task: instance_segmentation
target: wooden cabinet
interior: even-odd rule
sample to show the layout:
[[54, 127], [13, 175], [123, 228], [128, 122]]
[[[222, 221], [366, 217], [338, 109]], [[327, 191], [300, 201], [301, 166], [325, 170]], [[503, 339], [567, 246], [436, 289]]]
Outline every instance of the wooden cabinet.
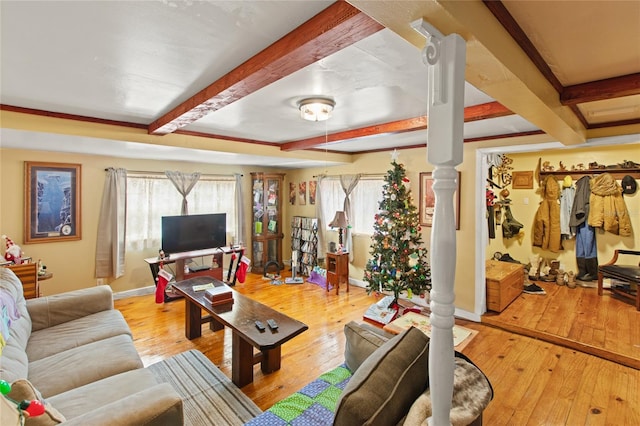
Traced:
[[27, 264], [13, 265], [6, 266], [12, 270], [22, 283], [23, 287], [23, 292], [25, 299], [30, 299], [39, 297], [38, 272], [38, 263], [25, 263]]
[[491, 260], [487, 260], [486, 265], [487, 308], [487, 309], [498, 312], [502, 311], [523, 292], [524, 280], [524, 266], [521, 264]]
[[348, 253], [343, 254], [331, 253], [326, 253], [327, 291], [329, 291], [330, 286], [333, 285], [336, 289], [336, 294], [339, 294], [339, 287], [342, 282], [346, 283], [346, 292], [349, 292], [349, 257]]
[[259, 269], [263, 268], [269, 263], [273, 262], [277, 263], [279, 269], [283, 267], [282, 254], [283, 227], [282, 220], [282, 202], [284, 174], [276, 173], [252, 173], [252, 267]]

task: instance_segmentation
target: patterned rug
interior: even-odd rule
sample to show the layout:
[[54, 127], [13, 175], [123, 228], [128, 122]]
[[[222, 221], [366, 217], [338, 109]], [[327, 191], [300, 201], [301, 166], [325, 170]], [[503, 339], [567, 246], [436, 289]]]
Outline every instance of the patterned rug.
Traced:
[[154, 364], [147, 367], [154, 375], [159, 382], [166, 382], [172, 385], [178, 394], [183, 398], [184, 424], [193, 426], [212, 425], [242, 425], [263, 412], [213, 364], [200, 352], [196, 350], [190, 350]]
[[332, 424], [337, 403], [345, 387], [352, 375], [344, 364], [323, 374], [315, 380], [304, 387], [297, 392], [282, 400], [277, 402], [270, 408], [259, 416], [250, 421], [246, 426], [326, 426]]

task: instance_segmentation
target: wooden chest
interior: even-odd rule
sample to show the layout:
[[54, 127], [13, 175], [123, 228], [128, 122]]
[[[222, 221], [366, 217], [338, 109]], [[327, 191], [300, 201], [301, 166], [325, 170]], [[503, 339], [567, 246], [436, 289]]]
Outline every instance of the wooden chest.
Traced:
[[486, 265], [487, 308], [487, 309], [498, 312], [502, 311], [514, 300], [522, 293], [524, 284], [524, 265], [515, 263], [492, 260], [487, 260]]

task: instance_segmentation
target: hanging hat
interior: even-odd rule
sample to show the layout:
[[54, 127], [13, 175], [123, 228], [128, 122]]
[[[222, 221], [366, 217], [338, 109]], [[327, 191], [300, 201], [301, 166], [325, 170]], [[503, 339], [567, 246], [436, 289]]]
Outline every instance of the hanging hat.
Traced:
[[572, 178], [570, 175], [566, 175], [563, 181], [563, 188], [568, 188], [572, 187], [573, 183]]
[[2, 236], [6, 241], [6, 249], [9, 249], [12, 245], [13, 247], [14, 243], [8, 236], [4, 235]]
[[636, 192], [637, 188], [637, 183], [635, 179], [631, 176], [627, 175], [623, 177], [621, 185], [623, 190], [624, 195], [625, 194], [633, 194]]

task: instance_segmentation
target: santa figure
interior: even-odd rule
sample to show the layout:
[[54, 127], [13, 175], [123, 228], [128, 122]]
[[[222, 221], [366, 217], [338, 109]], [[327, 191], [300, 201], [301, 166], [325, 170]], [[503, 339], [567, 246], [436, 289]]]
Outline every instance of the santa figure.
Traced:
[[12, 262], [15, 264], [22, 264], [21, 259], [23, 254], [21, 248], [17, 245], [7, 236], [3, 235], [2, 237], [6, 240], [6, 248], [4, 256], [5, 260]]

